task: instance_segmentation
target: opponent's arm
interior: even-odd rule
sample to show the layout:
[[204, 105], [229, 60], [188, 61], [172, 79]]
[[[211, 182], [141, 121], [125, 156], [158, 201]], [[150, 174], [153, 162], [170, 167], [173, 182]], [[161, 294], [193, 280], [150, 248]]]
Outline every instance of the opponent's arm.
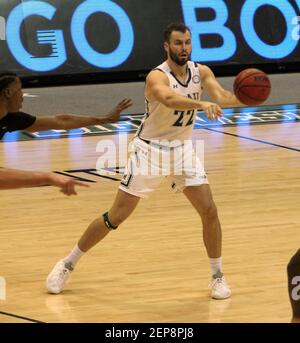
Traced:
[[0, 168], [0, 189], [3, 190], [33, 187], [45, 185], [50, 185], [55, 186], [60, 188], [61, 192], [67, 195], [76, 195], [75, 186], [79, 186], [90, 187], [85, 183], [81, 182], [75, 179], [59, 175], [53, 173], [41, 172], [34, 172], [3, 168]]
[[126, 109], [132, 105], [132, 101], [129, 99], [123, 99], [119, 104], [110, 111], [107, 115], [102, 117], [92, 116], [82, 116], [70, 114], [60, 114], [52, 116], [45, 116], [37, 117], [33, 125], [25, 129], [25, 131], [30, 132], [45, 131], [53, 129], [61, 130], [65, 130], [72, 129], [94, 125], [98, 125], [117, 122], [123, 120], [128, 120], [121, 118], [121, 113]]

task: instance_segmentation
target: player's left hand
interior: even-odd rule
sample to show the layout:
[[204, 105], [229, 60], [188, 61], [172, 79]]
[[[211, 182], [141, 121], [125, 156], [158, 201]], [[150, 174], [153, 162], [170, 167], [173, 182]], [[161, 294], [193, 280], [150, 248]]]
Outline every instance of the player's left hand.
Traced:
[[117, 106], [112, 109], [108, 114], [108, 115], [103, 118], [104, 119], [106, 123], [114, 123], [120, 121], [126, 121], [130, 119], [126, 118], [122, 118], [121, 116], [121, 113], [128, 108], [132, 106], [132, 104], [133, 104], [131, 99], [126, 98], [117, 104]]
[[201, 103], [201, 107], [204, 112], [205, 112], [208, 119], [211, 120], [215, 120], [223, 115], [223, 112], [221, 108], [218, 104], [205, 101], [202, 101]]

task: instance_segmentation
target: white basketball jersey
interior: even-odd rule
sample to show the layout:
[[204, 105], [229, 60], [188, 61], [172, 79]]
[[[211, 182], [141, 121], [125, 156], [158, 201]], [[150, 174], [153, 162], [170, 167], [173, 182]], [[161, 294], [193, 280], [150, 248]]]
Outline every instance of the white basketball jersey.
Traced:
[[[169, 108], [157, 101], [148, 101], [146, 98], [146, 113], [141, 125], [138, 130], [136, 135], [142, 139], [151, 141], [155, 140], [165, 140], [172, 141], [177, 140], [182, 142], [185, 140], [190, 138], [194, 125], [197, 109], [182, 111]], [[187, 80], [185, 84], [178, 80], [175, 75], [171, 70], [166, 61], [153, 70], [159, 70], [167, 75], [171, 90], [180, 95], [196, 100], [200, 100], [202, 91], [201, 84], [201, 79], [198, 67], [196, 63], [189, 61], [187, 64]]]

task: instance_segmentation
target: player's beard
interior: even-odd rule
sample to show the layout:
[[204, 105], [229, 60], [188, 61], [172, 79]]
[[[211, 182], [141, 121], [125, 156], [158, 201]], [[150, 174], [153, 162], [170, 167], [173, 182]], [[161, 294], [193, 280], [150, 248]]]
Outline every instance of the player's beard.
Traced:
[[178, 54], [174, 53], [170, 48], [169, 50], [169, 55], [171, 60], [177, 64], [177, 65], [182, 66], [186, 65], [186, 64], [190, 59], [190, 54], [187, 54], [187, 57], [180, 57]]

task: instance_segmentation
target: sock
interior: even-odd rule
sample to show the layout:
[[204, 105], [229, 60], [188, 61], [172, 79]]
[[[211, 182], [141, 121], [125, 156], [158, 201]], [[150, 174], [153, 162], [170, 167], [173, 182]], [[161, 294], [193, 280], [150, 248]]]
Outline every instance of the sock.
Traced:
[[76, 245], [67, 257], [64, 258], [65, 264], [66, 262], [66, 267], [71, 270], [73, 270], [75, 267], [80, 258], [84, 255], [84, 251], [83, 253], [79, 248], [77, 244]]
[[213, 278], [215, 276], [219, 277], [220, 274], [222, 274], [222, 257], [218, 257], [220, 258], [209, 258], [210, 262], [212, 274]]

